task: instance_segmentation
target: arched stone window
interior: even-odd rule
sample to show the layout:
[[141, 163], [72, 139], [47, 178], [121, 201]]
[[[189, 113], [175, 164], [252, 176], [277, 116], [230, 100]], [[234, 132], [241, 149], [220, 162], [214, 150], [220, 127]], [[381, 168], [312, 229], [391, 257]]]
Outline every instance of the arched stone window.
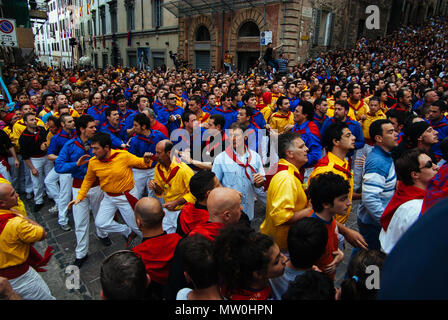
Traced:
[[243, 23], [238, 32], [238, 38], [245, 37], [258, 37], [260, 36], [260, 32], [259, 28], [255, 22], [251, 21], [246, 21], [248, 22]]
[[202, 25], [197, 29], [195, 39], [197, 41], [209, 41], [211, 40], [210, 33], [208, 29], [208, 28], [203, 25]]

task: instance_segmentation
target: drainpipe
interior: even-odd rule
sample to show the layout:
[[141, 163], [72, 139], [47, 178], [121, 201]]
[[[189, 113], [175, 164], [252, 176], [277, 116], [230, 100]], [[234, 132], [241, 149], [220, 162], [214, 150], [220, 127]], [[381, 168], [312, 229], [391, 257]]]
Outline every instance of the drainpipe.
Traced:
[[224, 49], [224, 35], [225, 17], [225, 12], [226, 11], [222, 10], [222, 22], [221, 39], [221, 56], [220, 63], [222, 69], [224, 65], [223, 66]]

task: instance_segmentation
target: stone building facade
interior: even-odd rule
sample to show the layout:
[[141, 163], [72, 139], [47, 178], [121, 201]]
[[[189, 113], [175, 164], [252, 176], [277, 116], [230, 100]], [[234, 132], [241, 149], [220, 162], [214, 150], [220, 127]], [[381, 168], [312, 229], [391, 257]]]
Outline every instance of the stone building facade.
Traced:
[[224, 1], [209, 1], [209, 6], [204, 6], [202, 1], [189, 1], [187, 5], [181, 0], [167, 2], [164, 6], [179, 19], [179, 44], [178, 51], [189, 63], [192, 67], [210, 69], [212, 65], [221, 71], [223, 67], [223, 58], [227, 50], [233, 55], [235, 67], [242, 71], [246, 71], [265, 51], [266, 46], [260, 43], [260, 36], [266, 31], [272, 31], [272, 42], [275, 47], [283, 43], [281, 50], [289, 55], [290, 66], [295, 66], [321, 51], [333, 48], [351, 48], [360, 36], [374, 38], [386, 34], [390, 4], [388, 0], [376, 0], [380, 13], [380, 28], [376, 30], [367, 30], [364, 26], [367, 17], [366, 8], [372, 1], [364, 0], [321, 0], [247, 1], [230, 0]]

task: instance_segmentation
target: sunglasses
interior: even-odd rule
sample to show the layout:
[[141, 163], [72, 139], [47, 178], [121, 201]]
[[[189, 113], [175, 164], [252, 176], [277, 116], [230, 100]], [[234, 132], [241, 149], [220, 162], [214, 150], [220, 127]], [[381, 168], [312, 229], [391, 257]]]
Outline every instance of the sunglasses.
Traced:
[[429, 169], [433, 167], [433, 163], [430, 159], [423, 167], [419, 168], [420, 169], [428, 168]]
[[175, 97], [168, 97], [169, 100], [175, 100], [177, 98]]

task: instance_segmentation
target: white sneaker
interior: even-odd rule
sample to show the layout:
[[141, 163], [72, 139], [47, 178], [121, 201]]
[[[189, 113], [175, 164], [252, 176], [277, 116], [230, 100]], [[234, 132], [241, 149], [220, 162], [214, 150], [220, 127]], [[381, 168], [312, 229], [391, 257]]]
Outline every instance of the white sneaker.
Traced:
[[58, 207], [56, 203], [54, 206], [49, 209], [48, 210], [49, 213], [58, 213]]

